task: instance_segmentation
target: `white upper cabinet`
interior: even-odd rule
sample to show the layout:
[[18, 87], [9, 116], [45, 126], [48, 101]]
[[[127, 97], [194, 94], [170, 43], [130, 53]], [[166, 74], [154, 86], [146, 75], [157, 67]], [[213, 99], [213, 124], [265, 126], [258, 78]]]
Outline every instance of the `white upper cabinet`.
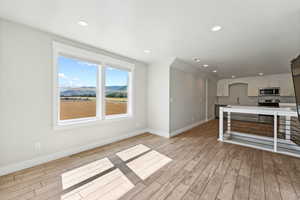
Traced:
[[251, 80], [249, 80], [248, 85], [248, 96], [258, 96], [258, 88], [262, 87], [261, 86], [261, 83], [257, 81]]
[[217, 96], [229, 96], [229, 86], [228, 84], [229, 80], [227, 79], [221, 79], [223, 80], [219, 80], [217, 86]]
[[223, 79], [218, 81], [217, 97], [218, 96], [229, 96], [229, 88], [231, 84], [238, 83], [243, 83], [248, 84], [248, 96], [258, 96], [258, 92], [260, 88], [275, 87], [279, 87], [280, 89], [280, 95], [283, 96], [294, 96], [294, 90], [292, 76], [291, 74], [279, 74], [275, 75], [271, 75], [259, 77], [249, 77], [233, 79]]
[[275, 77], [277, 78], [271, 79], [268, 81], [268, 86], [266, 87], [280, 87], [280, 77]]
[[294, 92], [293, 80], [291, 75], [289, 75], [282, 77], [279, 81], [280, 85], [279, 83], [280, 91], [280, 95], [283, 96], [293, 96], [295, 95]]

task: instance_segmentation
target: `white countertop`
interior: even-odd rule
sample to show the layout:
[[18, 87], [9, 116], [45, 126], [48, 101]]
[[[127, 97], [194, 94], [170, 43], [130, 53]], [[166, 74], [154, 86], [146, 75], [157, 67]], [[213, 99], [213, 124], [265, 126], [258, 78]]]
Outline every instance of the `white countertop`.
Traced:
[[241, 109], [239, 108], [248, 109], [263, 110], [273, 110], [277, 111], [282, 110], [284, 111], [289, 110], [293, 110], [293, 108], [291, 107], [272, 107], [256, 106], [247, 106], [231, 105], [226, 106], [232, 108], [237, 108]]
[[296, 103], [279, 103], [279, 107], [289, 107], [296, 108]]
[[276, 113], [279, 115], [286, 115], [293, 116], [297, 116], [297, 113], [295, 108], [289, 107], [283, 107], [277, 108], [271, 107], [253, 106], [238, 106], [234, 105], [234, 106], [229, 105], [225, 107], [223, 107], [223, 111], [228, 112], [240, 113], [259, 114], [273, 115]]

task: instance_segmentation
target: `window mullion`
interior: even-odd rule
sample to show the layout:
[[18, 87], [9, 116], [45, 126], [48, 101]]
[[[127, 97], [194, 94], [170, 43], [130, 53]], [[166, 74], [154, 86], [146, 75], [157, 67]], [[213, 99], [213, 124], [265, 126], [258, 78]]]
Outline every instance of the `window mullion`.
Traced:
[[128, 74], [127, 93], [127, 114], [131, 116], [133, 115], [133, 107], [132, 109], [133, 105], [133, 85], [132, 80], [133, 82], [133, 76], [132, 78], [133, 74], [131, 70]]
[[101, 71], [102, 69], [101, 65], [99, 65], [97, 71], [97, 80], [96, 97], [96, 118], [101, 119], [102, 119], [102, 109], [101, 104], [102, 106], [101, 101], [102, 96], [101, 83], [101, 79], [102, 81], [101, 76], [102, 72]]
[[105, 83], [105, 66], [104, 64], [101, 68], [101, 109], [102, 107], [101, 112], [101, 119], [104, 120], [105, 118], [106, 105], [105, 96], [106, 92]]

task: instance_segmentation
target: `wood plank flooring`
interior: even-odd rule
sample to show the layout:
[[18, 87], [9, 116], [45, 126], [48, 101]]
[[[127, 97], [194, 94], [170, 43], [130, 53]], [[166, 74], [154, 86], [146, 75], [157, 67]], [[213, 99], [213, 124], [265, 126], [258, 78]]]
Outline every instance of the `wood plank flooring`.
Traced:
[[[94, 197], [89, 192], [86, 199], [103, 199], [103, 195], [106, 195], [104, 199], [116, 199], [127, 200], [131, 199], [138, 200], [191, 200], [195, 199], [216, 200], [225, 200], [229, 199], [242, 200], [277, 200], [293, 200], [300, 199], [300, 159], [287, 156], [220, 142], [217, 141], [218, 129], [218, 121], [210, 121], [178, 136], [168, 139], [149, 134], [145, 134], [57, 160], [48, 163], [0, 177], [0, 200], [64, 200], [70, 194], [76, 194], [70, 199], [84, 199], [79, 191], [90, 184], [98, 183], [106, 189], [97, 189]], [[168, 157], [172, 160], [145, 179], [140, 178], [127, 164], [146, 155], [153, 150]], [[77, 171], [84, 175], [87, 180], [83, 180], [77, 173], [76, 181], [64, 189], [62, 177]], [[114, 184], [126, 184], [121, 188], [106, 186], [103, 179], [112, 175], [123, 179], [115, 179]], [[108, 165], [107, 169], [97, 169], [92, 163], [108, 158], [113, 166]], [[125, 151], [133, 147], [127, 157], [122, 159], [115, 154]], [[138, 148], [140, 144], [148, 147], [149, 151]], [[109, 188], [116, 192], [105, 193]], [[117, 195], [119, 190], [123, 192], [121, 197]], [[94, 175], [95, 170], [99, 173]], [[123, 195], [127, 190], [131, 190]]]
[[151, 149], [146, 146], [141, 144], [137, 145], [126, 150], [116, 153], [116, 155], [120, 157], [123, 161], [127, 161], [147, 151]]

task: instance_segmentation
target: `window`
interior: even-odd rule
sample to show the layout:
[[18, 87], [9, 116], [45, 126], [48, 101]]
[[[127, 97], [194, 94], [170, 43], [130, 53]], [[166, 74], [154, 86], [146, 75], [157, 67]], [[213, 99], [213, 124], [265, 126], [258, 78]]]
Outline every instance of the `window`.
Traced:
[[60, 120], [67, 120], [72, 119], [85, 118], [96, 117], [96, 99], [97, 83], [98, 65], [84, 61], [70, 58], [62, 56], [59, 56], [58, 61], [58, 76], [59, 80], [60, 108]]
[[105, 112], [106, 116], [117, 115], [127, 114], [128, 112], [128, 87], [129, 73], [128, 71], [115, 68], [108, 66], [109, 67], [105, 67]]
[[132, 64], [106, 56], [87, 51], [73, 47], [54, 42], [53, 44], [54, 56], [54, 115], [54, 126], [66, 125], [70, 125], [78, 123], [100, 121], [113, 118], [128, 117], [132, 115], [132, 76], [134, 68]]

